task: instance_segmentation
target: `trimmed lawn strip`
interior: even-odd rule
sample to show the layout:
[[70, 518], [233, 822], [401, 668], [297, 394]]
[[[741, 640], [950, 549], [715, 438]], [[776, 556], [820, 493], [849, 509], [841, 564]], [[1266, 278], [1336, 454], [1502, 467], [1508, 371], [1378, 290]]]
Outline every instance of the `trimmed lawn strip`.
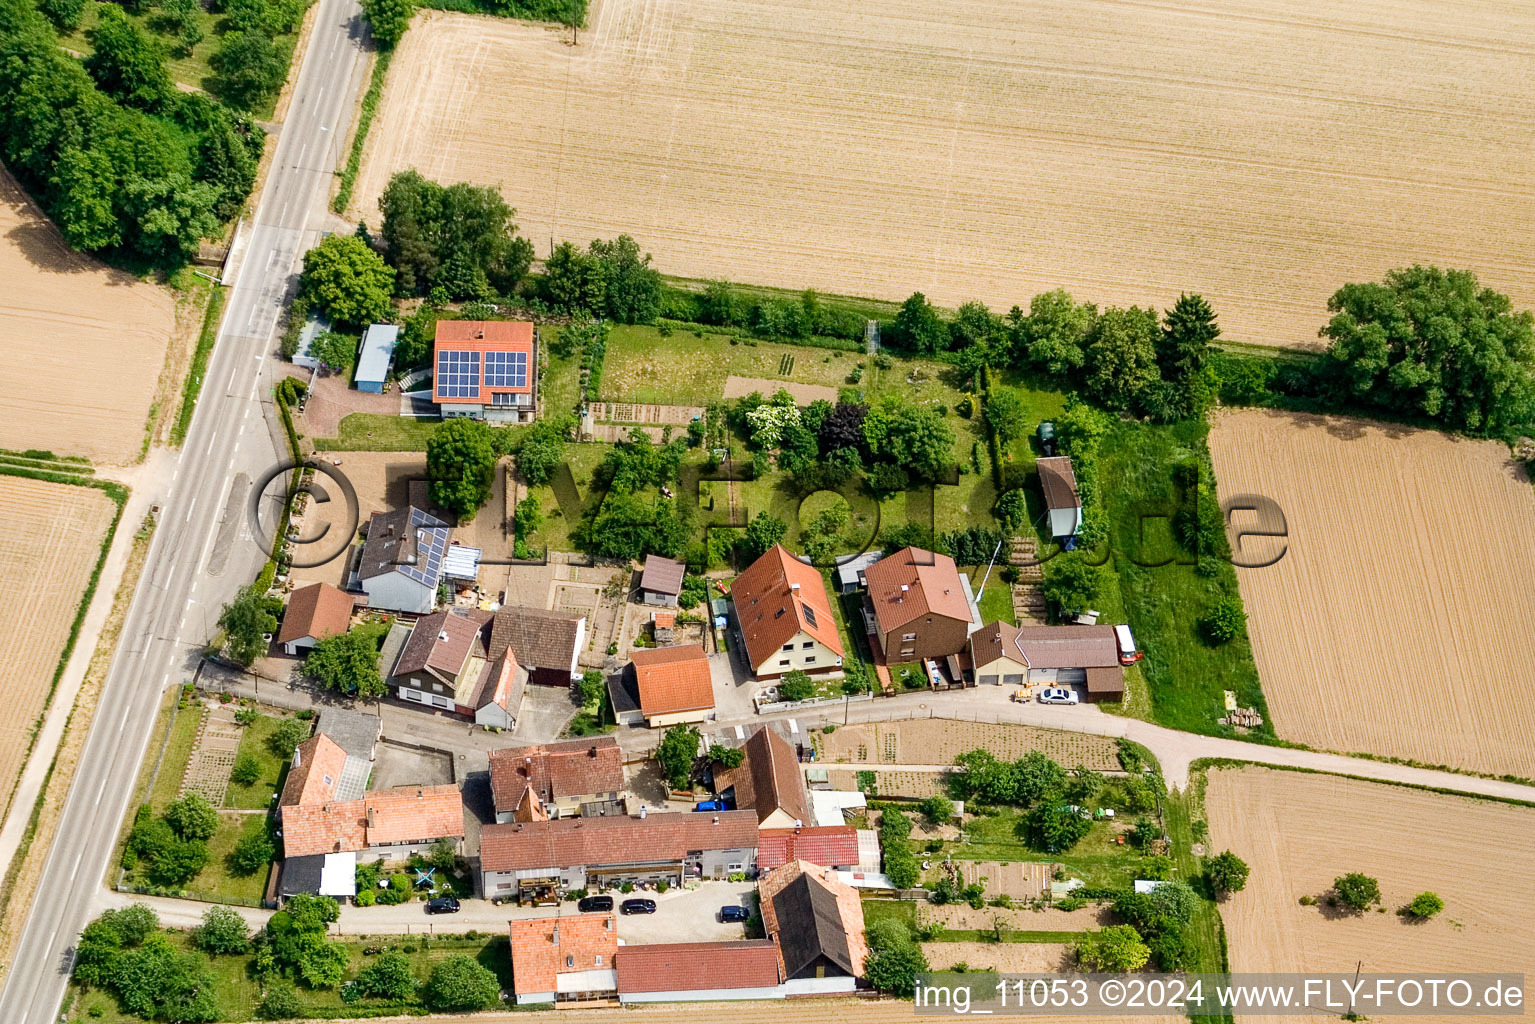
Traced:
[[1031, 848], [1017, 835], [1016, 830], [1023, 817], [1021, 812], [1006, 810], [968, 823], [965, 832], [966, 839], [954, 844], [946, 844], [946, 851], [958, 860], [993, 860], [1001, 862], [1033, 862], [1062, 864], [1069, 877], [1080, 877], [1090, 887], [1128, 887], [1136, 877], [1141, 856], [1129, 846], [1122, 847], [1109, 843], [1116, 830], [1106, 822], [1094, 822], [1091, 831], [1069, 851], [1059, 854], [1044, 853]]
[[426, 419], [359, 412], [349, 414], [340, 420], [337, 437], [331, 438], [313, 438], [312, 442], [316, 451], [424, 451], [428, 440], [441, 421], [437, 419]]
[[918, 903], [912, 900], [905, 900], [874, 898], [864, 898], [861, 904], [864, 916], [866, 927], [879, 919], [895, 919], [906, 925], [910, 929], [915, 929]]
[[[978, 603], [983, 623], [999, 620], [1016, 625], [1012, 603], [1011, 588], [997, 577], [998, 567], [994, 567], [985, 589], [981, 591]], [[972, 585], [977, 587], [985, 569], [977, 567], [972, 574]]]
[[[147, 797], [135, 803], [127, 816], [131, 827], [132, 810], [146, 801], [157, 815], [178, 797], [184, 774], [194, 746], [201, 722], [206, 710], [200, 703], [193, 702], [177, 711], [174, 721], [170, 725], [158, 771]], [[171, 693], [180, 695], [174, 687]]]
[[393, 49], [375, 52], [369, 86], [361, 102], [356, 129], [353, 136], [346, 166], [339, 176], [340, 182], [337, 193], [331, 201], [331, 211], [338, 214], [344, 213], [351, 200], [365, 144], [393, 55]]
[[[664, 336], [657, 327], [638, 325], [615, 325], [608, 334], [600, 394], [605, 401], [701, 406], [721, 400], [728, 376], [735, 375], [838, 387], [865, 358], [861, 353], [826, 350], [770, 341], [736, 338], [701, 327], [694, 331], [675, 330]], [[793, 367], [787, 376], [778, 373], [785, 356], [793, 356]], [[769, 397], [772, 391], [764, 389], [764, 397]]]
[[251, 724], [243, 728], [236, 756], [237, 760], [248, 753], [261, 764], [261, 776], [253, 785], [243, 786], [232, 780], [227, 788], [225, 806], [231, 808], [262, 810], [269, 809], [281, 787], [283, 776], [289, 762], [273, 753], [267, 742], [284, 719], [275, 716], [261, 715]]
[[170, 431], [169, 442], [171, 446], [178, 447], [183, 443], [199, 398], [207, 367], [217, 335], [219, 320], [224, 300], [224, 288], [209, 286], [209, 297], [200, 334], [184, 382], [181, 401], [176, 420]]

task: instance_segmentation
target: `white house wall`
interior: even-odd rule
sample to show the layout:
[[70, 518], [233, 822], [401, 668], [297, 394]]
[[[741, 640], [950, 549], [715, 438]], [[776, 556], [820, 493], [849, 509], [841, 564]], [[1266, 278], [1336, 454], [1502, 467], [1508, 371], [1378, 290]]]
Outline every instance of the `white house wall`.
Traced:
[[[804, 632], [797, 632], [791, 642], [792, 651], [776, 650], [759, 665], [755, 667], [754, 673], [759, 679], [776, 678], [796, 669], [810, 673], [824, 673], [830, 670], [841, 670], [842, 660], [839, 655]], [[813, 644], [810, 648], [803, 647], [806, 642]]]
[[782, 987], [786, 996], [834, 994], [852, 992], [856, 990], [856, 979], [845, 976], [838, 977], [795, 979], [785, 982]]
[[768, 987], [696, 990], [681, 990], [665, 992], [619, 993], [620, 1000], [623, 1004], [661, 1002], [719, 1001], [781, 999], [786, 997], [785, 985]]

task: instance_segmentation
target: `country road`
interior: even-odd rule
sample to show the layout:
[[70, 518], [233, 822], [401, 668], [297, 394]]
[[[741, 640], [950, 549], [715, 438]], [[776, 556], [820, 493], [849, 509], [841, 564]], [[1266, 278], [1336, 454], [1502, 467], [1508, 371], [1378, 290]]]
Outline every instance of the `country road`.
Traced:
[[302, 251], [315, 241], [365, 68], [358, 0], [320, 0], [312, 35], [253, 222], [242, 270], [230, 293], [196, 413], [160, 504], [160, 519], [29, 916], [0, 997], [0, 1020], [8, 1024], [53, 1024], [65, 994], [73, 940], [94, 909], [165, 686], [189, 681], [223, 603], [252, 576], [264, 557], [245, 523], [229, 528], [230, 548], [211, 558], [235, 478], [243, 472], [255, 480], [277, 459], [267, 420], [275, 330]]

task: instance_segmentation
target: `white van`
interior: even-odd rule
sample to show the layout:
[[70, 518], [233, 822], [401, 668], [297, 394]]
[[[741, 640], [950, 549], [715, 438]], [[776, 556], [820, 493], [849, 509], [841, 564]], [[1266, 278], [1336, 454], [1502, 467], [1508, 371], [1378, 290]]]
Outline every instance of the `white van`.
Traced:
[[1118, 657], [1121, 665], [1131, 665], [1143, 658], [1143, 653], [1138, 651], [1130, 628], [1127, 624], [1121, 624], [1114, 627], [1118, 651]]

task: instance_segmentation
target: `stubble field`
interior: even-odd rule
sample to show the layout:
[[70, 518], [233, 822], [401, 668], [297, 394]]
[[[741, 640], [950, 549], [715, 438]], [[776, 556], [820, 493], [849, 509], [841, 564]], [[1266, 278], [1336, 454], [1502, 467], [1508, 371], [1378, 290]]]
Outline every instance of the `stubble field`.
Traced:
[[[1288, 551], [1273, 567], [1237, 570], [1255, 658], [1274, 725], [1280, 737], [1327, 749], [1388, 755], [1488, 772], [1535, 778], [1535, 712], [1522, 640], [1535, 616], [1535, 491], [1504, 445], [1350, 419], [1248, 411], [1218, 415], [1209, 440], [1222, 500], [1244, 493], [1267, 495], [1282, 507], [1289, 529]], [[1244, 549], [1258, 554], [1268, 541], [1248, 540]]]
[[[1352, 973], [1362, 957], [1364, 972], [1526, 971], [1535, 958], [1535, 938], [1527, 924], [1535, 918], [1535, 897], [1528, 886], [1509, 883], [1535, 872], [1535, 848], [1528, 839], [1535, 826], [1535, 810], [1341, 778], [1252, 768], [1212, 772], [1205, 799], [1212, 849], [1235, 851], [1252, 868], [1246, 889], [1221, 907], [1234, 972]], [[1387, 912], [1350, 915], [1298, 903], [1300, 896], [1321, 896], [1338, 876], [1355, 870], [1377, 878]], [[1422, 890], [1437, 892], [1447, 905], [1439, 917], [1420, 924], [1409, 923], [1394, 912]], [[1239, 1020], [1306, 1024], [1316, 1016], [1241, 1016]], [[1452, 1016], [1424, 1017], [1423, 1022], [1465, 1019]]]
[[113, 501], [101, 490], [0, 475], [0, 614], [0, 691], [7, 699], [0, 717], [0, 809], [7, 807], [29, 746], [31, 730], [46, 702], [61, 653], [83, 593], [100, 554], [102, 542], [117, 510]]
[[35, 209], [9, 175], [0, 169], [0, 322], [0, 340], [11, 364], [7, 386], [0, 393], [0, 449], [40, 449], [114, 463], [129, 462], [138, 455], [175, 318], [175, 304], [169, 292], [66, 249], [54, 226]]
[[1524, 306], [1535, 302], [1535, 149], [1529, 146], [1535, 77], [1528, 75], [1535, 7], [1507, 0], [1442, 5], [1423, 0], [1243, 0], [1217, 5], [1051, 0], [1023, 5], [994, 0], [861, 0], [831, 5], [804, 0], [598, 0], [576, 47], [567, 29], [433, 12], [419, 14], [392, 65], [349, 215], [378, 222], [377, 199], [392, 172], [412, 166], [431, 177], [500, 186], [541, 255], [556, 241], [633, 234], [667, 273], [892, 298], [920, 289], [942, 304], [977, 298], [1003, 310], [1057, 285], [1096, 303], [1170, 303], [1185, 289], [1212, 298], [1229, 337], [1256, 343], [1315, 345], [1327, 297], [1345, 280], [1377, 279], [1388, 267], [1418, 261], [1469, 267]]

